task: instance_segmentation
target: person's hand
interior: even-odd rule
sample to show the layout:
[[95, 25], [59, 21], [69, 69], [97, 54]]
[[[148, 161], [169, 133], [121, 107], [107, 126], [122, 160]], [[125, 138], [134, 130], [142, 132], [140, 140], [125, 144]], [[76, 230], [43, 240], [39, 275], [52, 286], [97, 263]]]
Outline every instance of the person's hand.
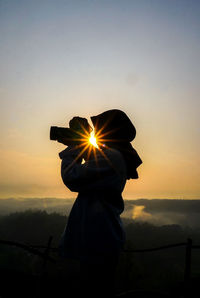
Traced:
[[84, 133], [89, 135], [92, 130], [92, 129], [88, 122], [86, 118], [76, 117], [78, 116], [74, 117], [69, 121], [69, 125], [70, 129], [71, 129], [76, 132], [79, 132]]
[[66, 128], [66, 130], [68, 130], [67, 135], [66, 133], [67, 137], [64, 137], [63, 134], [60, 134], [60, 137], [57, 138], [57, 141], [65, 145], [70, 146], [78, 146], [82, 143], [84, 144], [88, 139], [90, 137], [90, 133], [92, 130], [92, 129], [88, 122], [86, 118], [77, 117], [73, 117], [70, 121], [69, 124], [69, 128]]
[[90, 131], [91, 133], [92, 129], [88, 122], [86, 118], [76, 117], [74, 117], [70, 120], [69, 125], [69, 126], [72, 132], [72, 143], [75, 143], [73, 144], [78, 145], [85, 141], [90, 135]]

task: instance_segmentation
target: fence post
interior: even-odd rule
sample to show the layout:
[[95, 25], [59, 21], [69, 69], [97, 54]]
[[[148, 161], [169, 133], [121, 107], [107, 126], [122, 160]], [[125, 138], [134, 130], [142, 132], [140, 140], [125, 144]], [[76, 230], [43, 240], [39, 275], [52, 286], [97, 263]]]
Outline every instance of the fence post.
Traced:
[[186, 248], [185, 261], [185, 265], [184, 280], [185, 284], [188, 284], [189, 280], [190, 282], [191, 266], [191, 259], [192, 243], [192, 239], [188, 238], [187, 241]]
[[43, 268], [43, 272], [45, 272], [47, 261], [48, 255], [50, 250], [53, 237], [51, 235], [48, 240], [47, 247], [45, 250], [44, 255], [45, 255], [44, 259]]

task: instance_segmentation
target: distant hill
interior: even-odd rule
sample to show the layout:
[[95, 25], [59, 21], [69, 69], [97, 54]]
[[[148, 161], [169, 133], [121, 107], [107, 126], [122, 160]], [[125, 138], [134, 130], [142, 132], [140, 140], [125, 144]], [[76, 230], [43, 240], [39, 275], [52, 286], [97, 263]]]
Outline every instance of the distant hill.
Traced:
[[[122, 212], [122, 217], [128, 219], [133, 220], [137, 222], [148, 222], [155, 225], [161, 225], [178, 224], [183, 226], [196, 227], [200, 227], [200, 200], [188, 200], [166, 199], [138, 199], [136, 200], [125, 200], [125, 209], [123, 213]], [[43, 210], [49, 213], [57, 212], [62, 215], [68, 215], [75, 199], [46, 198], [26, 198], [22, 199], [12, 198], [6, 199], [0, 199], [0, 215], [6, 215], [15, 212], [19, 212], [32, 209], [33, 210]]]
[[68, 215], [71, 209], [72, 205], [75, 200], [76, 199], [69, 199], [49, 198], [9, 198], [5, 199], [0, 199], [0, 215], [6, 215], [14, 212], [18, 212], [25, 211], [30, 209], [35, 210], [44, 210], [48, 213], [52, 213], [55, 212], [59, 213], [63, 215]]

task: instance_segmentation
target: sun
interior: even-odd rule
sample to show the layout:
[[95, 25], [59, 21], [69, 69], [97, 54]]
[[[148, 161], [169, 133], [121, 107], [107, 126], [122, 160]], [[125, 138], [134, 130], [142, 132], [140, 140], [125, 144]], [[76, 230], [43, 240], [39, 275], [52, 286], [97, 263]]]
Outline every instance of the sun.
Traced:
[[97, 140], [95, 136], [93, 130], [90, 134], [89, 141], [90, 144], [97, 148], [99, 148], [97, 144]]

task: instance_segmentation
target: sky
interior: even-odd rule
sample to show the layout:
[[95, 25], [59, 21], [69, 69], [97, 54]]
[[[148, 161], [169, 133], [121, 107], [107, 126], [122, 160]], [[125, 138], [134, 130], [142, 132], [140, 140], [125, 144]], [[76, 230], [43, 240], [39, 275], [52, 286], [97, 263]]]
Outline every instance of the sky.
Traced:
[[199, 95], [200, 91], [200, 2], [196, 0], [114, 0], [79, 0], [68, 1], [64, 0], [0, 0], [0, 163], [0, 198], [13, 197], [47, 197], [70, 198], [76, 197], [76, 193], [70, 192], [63, 184], [60, 174], [60, 160], [58, 154], [66, 146], [49, 140], [49, 130], [51, 125], [67, 127], [72, 116], [89, 117], [114, 108], [123, 110], [133, 122], [138, 132], [132, 144], [142, 158], [143, 164], [138, 168], [139, 180], [128, 180], [123, 195], [124, 199], [149, 198], [161, 198], [200, 199], [200, 157], [199, 153], [200, 143]]

